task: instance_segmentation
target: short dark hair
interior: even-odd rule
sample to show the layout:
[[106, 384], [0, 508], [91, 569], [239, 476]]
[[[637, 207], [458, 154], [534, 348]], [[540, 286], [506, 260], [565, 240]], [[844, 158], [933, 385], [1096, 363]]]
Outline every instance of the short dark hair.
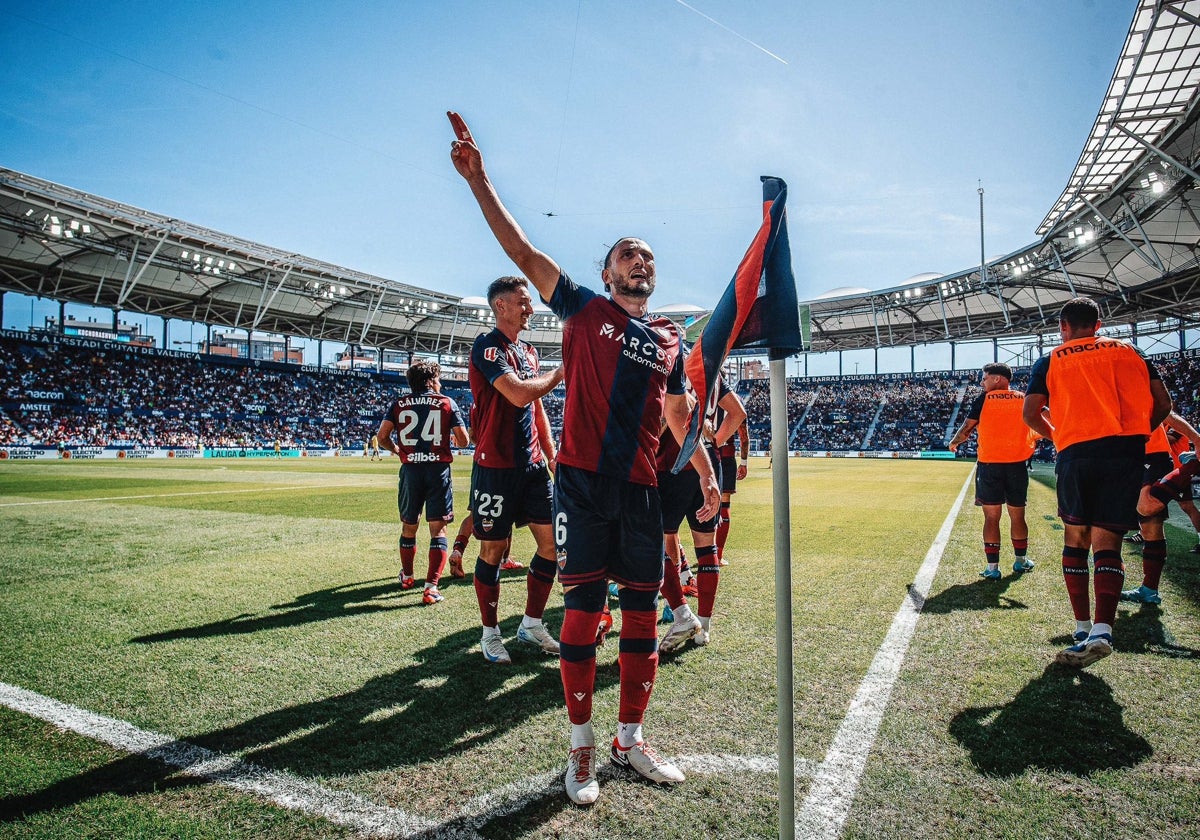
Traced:
[[487, 292], [487, 301], [490, 306], [496, 298], [504, 294], [514, 291], [519, 288], [528, 286], [528, 282], [526, 278], [517, 276], [505, 276], [496, 279], [490, 283]]
[[997, 362], [984, 364], [982, 371], [986, 374], [993, 374], [1002, 376], [1011, 381], [1012, 379], [1012, 371], [1009, 365]]
[[1077, 297], [1068, 301], [1061, 309], [1059, 315], [1060, 322], [1066, 323], [1073, 328], [1086, 328], [1093, 327], [1100, 319], [1100, 311], [1098, 306], [1092, 299], [1085, 297]]
[[606, 254], [603, 263], [602, 268], [606, 269], [610, 267], [611, 263], [611, 258], [616, 249], [622, 242], [629, 241], [640, 241], [640, 237], [630, 236], [625, 236], [619, 238], [611, 245]]
[[420, 393], [426, 391], [430, 382], [435, 379], [440, 378], [440, 365], [436, 362], [425, 360], [416, 360], [408, 368], [406, 375], [410, 388], [415, 393]]

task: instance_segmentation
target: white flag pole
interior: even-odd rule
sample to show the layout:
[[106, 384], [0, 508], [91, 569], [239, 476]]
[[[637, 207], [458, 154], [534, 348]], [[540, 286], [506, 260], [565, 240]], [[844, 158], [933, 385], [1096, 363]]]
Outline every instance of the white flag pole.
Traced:
[[776, 613], [779, 819], [779, 840], [793, 840], [795, 833], [794, 732], [791, 579], [791, 543], [789, 477], [790, 466], [788, 438], [786, 359], [769, 361], [770, 379], [771, 452], [773, 480], [774, 534]]

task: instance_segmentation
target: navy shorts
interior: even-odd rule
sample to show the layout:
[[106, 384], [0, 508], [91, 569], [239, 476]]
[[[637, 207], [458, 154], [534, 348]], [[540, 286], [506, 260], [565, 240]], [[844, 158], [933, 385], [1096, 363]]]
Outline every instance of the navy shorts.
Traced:
[[718, 483], [722, 494], [731, 494], [736, 492], [737, 460], [735, 456], [731, 456], [723, 457], [714, 463], [714, 467], [718, 472]]
[[658, 489], [559, 463], [555, 476], [554, 527], [559, 578], [564, 588], [609, 579], [638, 591], [657, 592], [663, 577], [663, 524]]
[[410, 525], [418, 523], [423, 507], [426, 521], [443, 520], [447, 522], [453, 521], [453, 499], [450, 463], [405, 464], [401, 467], [399, 475], [398, 498], [399, 515], [402, 522]]
[[1029, 482], [1028, 468], [1025, 461], [1007, 463], [977, 463], [975, 481], [976, 489], [975, 504], [979, 506], [1004, 504], [1015, 507], [1026, 507]]
[[477, 464], [473, 465], [470, 498], [474, 536], [480, 540], [505, 540], [511, 535], [513, 528], [528, 524], [550, 524], [552, 515], [553, 485], [549, 471], [543, 463], [524, 468], [490, 468]]
[[711, 533], [716, 530], [719, 518], [719, 512], [707, 521], [698, 520], [697, 511], [703, 506], [704, 500], [698, 473], [694, 470], [686, 469], [677, 474], [668, 472], [658, 472], [658, 486], [661, 503], [664, 533], [675, 534], [686, 517], [692, 531], [703, 533]]
[[1136, 529], [1139, 525], [1136, 510], [1141, 488], [1141, 478], [1144, 466], [1144, 455], [1097, 454], [1076, 457], [1060, 457], [1056, 463], [1058, 511], [1063, 522], [1071, 525], [1100, 527], [1118, 533]]

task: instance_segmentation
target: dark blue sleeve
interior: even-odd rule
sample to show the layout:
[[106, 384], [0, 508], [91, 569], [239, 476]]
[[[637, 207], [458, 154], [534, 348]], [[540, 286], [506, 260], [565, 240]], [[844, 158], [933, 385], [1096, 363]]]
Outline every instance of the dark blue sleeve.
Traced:
[[458, 405], [453, 399], [448, 397], [448, 401], [452, 416], [451, 427], [462, 427], [466, 428], [467, 424], [464, 421], [462, 413]]
[[678, 395], [686, 393], [684, 369], [685, 355], [682, 349], [682, 339], [676, 328], [676, 337], [680, 347], [680, 351], [676, 356], [676, 361], [667, 377], [666, 390], [667, 394]]
[[495, 339], [493, 332], [478, 336], [473, 345], [471, 353], [471, 362], [484, 376], [489, 383], [493, 383], [507, 372], [516, 373], [509, 363], [507, 355]]
[[967, 419], [979, 420], [986, 395], [986, 392], [981, 392], [973, 402], [967, 414]]
[[596, 293], [589, 289], [578, 285], [564, 272], [560, 272], [559, 279], [551, 299], [545, 302], [550, 308], [561, 320], [565, 321], [582, 310], [592, 298], [597, 297]]
[[1031, 371], [1029, 385], [1026, 390], [1026, 394], [1038, 394], [1049, 397], [1049, 393], [1046, 381], [1050, 359], [1048, 355], [1040, 358], [1033, 366]]
[[[1150, 379], [1152, 380], [1161, 380], [1161, 375], [1152, 361], [1143, 354], [1143, 358], [1146, 363]], [[1140, 348], [1138, 353], [1141, 354]]]

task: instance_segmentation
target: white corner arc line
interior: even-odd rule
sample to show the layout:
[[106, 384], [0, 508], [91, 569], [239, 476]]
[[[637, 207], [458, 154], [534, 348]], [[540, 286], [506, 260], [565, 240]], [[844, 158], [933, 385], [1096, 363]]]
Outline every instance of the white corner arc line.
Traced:
[[239, 791], [253, 794], [284, 808], [315, 815], [374, 837], [406, 837], [436, 828], [436, 823], [394, 808], [378, 805], [352, 793], [331, 790], [291, 774], [262, 768], [229, 755], [216, 752], [161, 734], [141, 729], [129, 723], [94, 713], [0, 681], [0, 704], [12, 709], [131, 753], [140, 754], [174, 768], [190, 776], [204, 778]]
[[[561, 768], [538, 774], [470, 799], [443, 822], [434, 822], [391, 807], [378, 805], [352, 793], [334, 791], [288, 773], [271, 770], [162, 734], [142, 729], [130, 723], [94, 713], [0, 681], [0, 705], [121, 750], [156, 760], [189, 776], [203, 778], [241, 792], [250, 793], [283, 808], [313, 814], [371, 837], [404, 838], [416, 835], [434, 840], [441, 838], [478, 838], [477, 828], [522, 809], [531, 802], [548, 795], [564, 795]], [[702, 774], [737, 772], [774, 774], [778, 767], [777, 756], [700, 755], [678, 756], [677, 763], [690, 771]], [[815, 762], [798, 760], [797, 776], [810, 776], [816, 771]], [[606, 764], [601, 773], [611, 773]]]
[[973, 471], [968, 476], [924, 560], [841, 724], [825, 757], [814, 777], [807, 796], [796, 817], [796, 837], [812, 840], [833, 840], [840, 836], [889, 700], [930, 587], [973, 476]]

